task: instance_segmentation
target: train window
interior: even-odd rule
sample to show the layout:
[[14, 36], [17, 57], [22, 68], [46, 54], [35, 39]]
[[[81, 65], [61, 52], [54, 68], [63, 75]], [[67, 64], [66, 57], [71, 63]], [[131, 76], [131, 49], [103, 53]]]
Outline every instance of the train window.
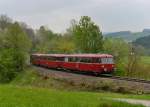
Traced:
[[40, 57], [36, 58], [40, 60], [41, 59], [42, 59], [41, 55]]
[[80, 62], [91, 63], [92, 62], [91, 58], [80, 58]]
[[66, 58], [60, 57], [56, 57], [56, 61], [64, 61], [65, 59]]
[[68, 58], [66, 56], [65, 58], [65, 62], [68, 62]]
[[54, 57], [48, 57], [49, 62], [50, 61], [54, 61], [55, 60]]
[[76, 58], [76, 62], [81, 62], [81, 58]]
[[107, 58], [107, 62], [109, 63], [113, 63], [113, 58]]
[[101, 58], [103, 64], [107, 63], [106, 58]]
[[93, 58], [92, 62], [95, 63], [101, 63], [101, 58]]
[[113, 58], [101, 58], [102, 62], [103, 63], [108, 64], [112, 64], [113, 62]]
[[43, 57], [44, 60], [48, 60], [48, 58], [47, 57]]
[[47, 59], [50, 61], [64, 61], [64, 58], [62, 57], [48, 57]]
[[43, 60], [44, 58], [45, 57], [41, 56], [37, 58], [40, 60]]
[[77, 58], [75, 57], [72, 57], [68, 58], [68, 61], [71, 62], [76, 62], [77, 60]]

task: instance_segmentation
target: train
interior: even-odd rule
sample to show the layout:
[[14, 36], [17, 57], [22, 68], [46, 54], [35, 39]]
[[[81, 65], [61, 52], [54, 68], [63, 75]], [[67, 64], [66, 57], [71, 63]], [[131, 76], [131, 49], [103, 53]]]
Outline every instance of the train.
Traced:
[[113, 56], [109, 54], [41, 54], [35, 53], [37, 54], [31, 54], [30, 59], [31, 64], [38, 66], [54, 69], [62, 69], [74, 71], [83, 72], [98, 74], [109, 74], [114, 72], [115, 70], [115, 65]]

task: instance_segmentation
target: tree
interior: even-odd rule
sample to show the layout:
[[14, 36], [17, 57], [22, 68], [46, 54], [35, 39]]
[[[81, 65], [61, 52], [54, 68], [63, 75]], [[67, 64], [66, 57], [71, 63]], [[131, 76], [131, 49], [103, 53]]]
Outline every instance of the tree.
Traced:
[[6, 28], [8, 28], [8, 26], [12, 24], [12, 19], [7, 16], [8, 15], [1, 15], [0, 18], [0, 29], [3, 30]]
[[103, 44], [104, 50], [104, 52], [107, 53], [112, 54], [115, 58], [116, 61], [119, 62], [123, 59], [128, 56], [129, 52], [129, 47], [128, 43], [123, 40], [124, 39], [116, 38], [106, 38], [104, 41], [104, 46]]
[[73, 30], [73, 34], [75, 42], [77, 49], [78, 50], [80, 51], [78, 52], [87, 53], [97, 53], [101, 51], [103, 46], [102, 47], [103, 42], [103, 38], [102, 33], [97, 25], [93, 22], [92, 22], [90, 17], [86, 16], [82, 16], [79, 22], [77, 23], [73, 23], [73, 27], [72, 25]]
[[30, 54], [31, 52], [32, 54], [32, 50], [33, 52], [36, 47], [36, 41], [37, 43], [35, 33], [33, 29], [29, 27], [26, 23], [22, 22], [19, 22], [20, 27], [21, 27], [26, 34], [32, 42], [32, 47], [30, 51], [31, 51]]
[[6, 30], [3, 40], [4, 39], [2, 43], [1, 42], [2, 46], [0, 56], [0, 81], [3, 82], [7, 82], [13, 79], [19, 72], [23, 71], [26, 64], [27, 55], [30, 49], [31, 43], [31, 42], [25, 33], [19, 25], [18, 23], [15, 23], [13, 24], [7, 28], [7, 32]]
[[104, 43], [104, 52], [110, 54], [112, 54], [114, 57], [115, 62], [117, 70], [117, 75], [125, 75], [126, 73], [126, 68], [128, 60], [127, 61], [129, 53], [130, 49], [129, 51], [129, 46], [127, 42], [126, 43], [123, 39], [115, 38], [105, 38]]
[[[144, 52], [143, 47], [139, 46], [133, 46], [131, 43], [130, 45], [130, 51], [128, 57], [127, 71], [126, 75], [127, 73], [127, 76], [134, 76], [138, 71], [139, 73], [138, 68], [140, 67], [141, 59], [141, 55], [145, 54], [142, 52]], [[142, 65], [144, 65], [143, 63]]]
[[36, 51], [43, 53], [48, 53], [49, 52], [52, 45], [51, 44], [51, 40], [55, 38], [56, 36], [57, 38], [57, 34], [55, 34], [50, 30], [43, 26], [41, 26], [39, 30], [36, 32], [36, 37], [37, 35], [36, 40]]
[[71, 36], [66, 35], [62, 35], [64, 36], [61, 36], [57, 39], [55, 39], [55, 45], [52, 50], [54, 50], [55, 53], [74, 53], [75, 51], [75, 45], [73, 41]]

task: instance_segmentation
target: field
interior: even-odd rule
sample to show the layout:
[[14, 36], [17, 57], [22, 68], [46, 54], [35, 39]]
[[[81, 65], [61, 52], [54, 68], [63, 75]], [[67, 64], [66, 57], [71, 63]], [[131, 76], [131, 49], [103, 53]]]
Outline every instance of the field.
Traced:
[[141, 59], [144, 64], [150, 64], [150, 57], [148, 56], [142, 56], [142, 59]]
[[82, 90], [73, 90], [69, 85], [57, 80], [51, 78], [44, 80], [36, 74], [32, 68], [30, 68], [26, 70], [28, 71], [21, 74], [13, 81], [9, 84], [5, 85], [0, 85], [0, 107], [144, 107], [141, 105], [133, 105], [128, 103], [115, 101], [114, 102], [113, 98], [124, 98], [137, 99], [141, 99], [150, 100], [150, 95], [142, 95], [124, 94], [120, 94], [108, 92], [101, 91], [97, 92], [90, 92], [80, 89]]
[[[29, 69], [28, 72], [24, 73], [20, 75], [12, 82], [8, 85], [0, 85], [0, 107], [16, 107], [14, 106], [21, 107], [70, 107], [143, 107], [140, 105], [133, 105], [123, 102], [121, 102], [113, 101], [112, 98], [122, 98], [141, 99], [150, 100], [150, 95], [142, 95], [124, 94], [120, 94], [108, 92], [100, 91], [102, 92], [91, 92], [80, 90], [73, 90], [72, 88], [69, 90], [67, 89], [69, 86], [65, 84], [60, 84], [60, 82], [57, 82], [52, 79], [43, 80], [38, 77], [32, 70], [33, 69]], [[55, 86], [55, 87], [51, 84], [53, 83], [59, 85], [59, 87]]]
[[51, 89], [30, 87], [23, 86], [23, 87], [11, 85], [0, 85], [0, 107], [144, 107], [140, 105], [132, 105], [127, 103], [121, 102], [117, 102], [110, 100], [111, 98], [120, 97], [124, 97], [141, 98], [150, 99], [150, 97], [146, 96], [131, 96], [118, 94], [104, 93], [99, 93], [81, 92], [74, 92], [60, 91]]

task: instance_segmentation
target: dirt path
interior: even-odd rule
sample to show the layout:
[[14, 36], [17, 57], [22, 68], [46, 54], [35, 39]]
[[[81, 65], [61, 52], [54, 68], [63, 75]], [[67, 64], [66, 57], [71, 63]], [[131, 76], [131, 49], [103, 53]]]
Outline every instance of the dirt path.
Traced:
[[150, 101], [148, 100], [143, 100], [131, 99], [117, 98], [115, 99], [114, 100], [126, 102], [133, 104], [141, 104], [147, 107], [150, 107]]

